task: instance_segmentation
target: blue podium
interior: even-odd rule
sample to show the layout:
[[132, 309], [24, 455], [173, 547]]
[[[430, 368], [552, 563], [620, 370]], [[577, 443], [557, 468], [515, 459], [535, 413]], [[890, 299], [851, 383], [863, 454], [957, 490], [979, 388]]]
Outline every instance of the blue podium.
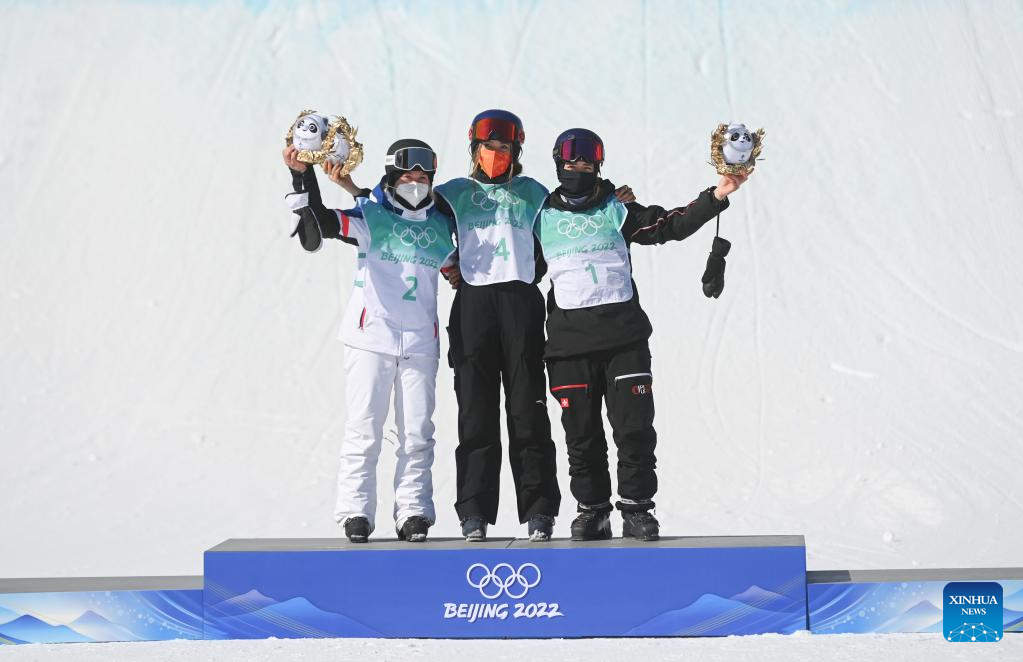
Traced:
[[148, 641], [203, 638], [203, 578], [194, 576], [166, 577], [48, 578], [28, 579], [0, 579], [0, 644]]
[[493, 540], [482, 544], [442, 539], [420, 544], [384, 540], [358, 545], [335, 539], [228, 540], [204, 553], [204, 630], [206, 639], [328, 637], [496, 638], [500, 637], [713, 636], [765, 633], [790, 633], [807, 628], [805, 546], [802, 536], [671, 537], [652, 544], [619, 539], [597, 542]]
[[808, 615], [811, 631], [816, 634], [881, 633], [943, 633], [943, 589], [949, 582], [998, 582], [1003, 588], [1003, 631], [1008, 633], [1023, 632], [1023, 568], [980, 568], [873, 570], [817, 571], [808, 573]]

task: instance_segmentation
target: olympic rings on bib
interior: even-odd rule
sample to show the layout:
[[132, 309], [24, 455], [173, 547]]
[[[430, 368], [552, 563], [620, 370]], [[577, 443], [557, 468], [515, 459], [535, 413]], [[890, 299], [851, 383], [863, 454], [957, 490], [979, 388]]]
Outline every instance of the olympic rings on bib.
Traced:
[[472, 196], [472, 203], [486, 211], [491, 211], [497, 208], [497, 202], [488, 197], [484, 191], [475, 191]]
[[402, 224], [396, 222], [392, 229], [394, 235], [405, 245], [411, 247], [417, 245], [421, 248], [426, 249], [438, 240], [438, 234], [432, 227], [420, 228]]
[[595, 235], [600, 228], [604, 225], [605, 219], [599, 215], [597, 216], [580, 217], [574, 216], [564, 217], [559, 220], [557, 224], [557, 231], [571, 239], [576, 239], [583, 235], [591, 237]]
[[471, 587], [478, 589], [483, 597], [491, 600], [499, 598], [503, 595], [510, 599], [521, 599], [533, 588], [540, 583], [541, 575], [539, 568], [534, 563], [522, 563], [517, 569], [507, 563], [498, 563], [492, 570], [482, 563], [475, 563], [466, 570], [466, 580]]
[[518, 196], [503, 189], [498, 188], [491, 191], [489, 195], [484, 190], [478, 190], [473, 193], [471, 200], [474, 205], [479, 207], [485, 211], [491, 211], [499, 207], [504, 209], [508, 209], [516, 205], [521, 200]]

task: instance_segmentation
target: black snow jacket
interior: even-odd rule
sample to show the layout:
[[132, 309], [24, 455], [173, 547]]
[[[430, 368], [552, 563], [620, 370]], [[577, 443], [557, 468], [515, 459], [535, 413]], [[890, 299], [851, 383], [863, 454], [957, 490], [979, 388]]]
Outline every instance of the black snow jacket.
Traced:
[[[577, 309], [561, 309], [557, 304], [553, 286], [548, 295], [547, 342], [544, 358], [551, 359], [575, 356], [633, 345], [647, 340], [653, 334], [650, 320], [640, 304], [638, 289], [633, 281], [634, 296], [628, 301]], [[634, 202], [625, 204], [628, 212], [622, 228], [622, 234], [631, 249], [631, 244], [660, 244], [687, 238], [729, 206], [728, 198], [719, 201], [713, 196], [714, 186], [700, 192], [696, 199], [684, 206], [670, 209], [652, 205], [647, 207]], [[548, 204], [555, 209], [577, 212], [582, 212], [602, 204], [616, 189], [608, 180], [601, 180], [591, 197], [575, 205], [566, 202], [557, 188], [549, 197]]]

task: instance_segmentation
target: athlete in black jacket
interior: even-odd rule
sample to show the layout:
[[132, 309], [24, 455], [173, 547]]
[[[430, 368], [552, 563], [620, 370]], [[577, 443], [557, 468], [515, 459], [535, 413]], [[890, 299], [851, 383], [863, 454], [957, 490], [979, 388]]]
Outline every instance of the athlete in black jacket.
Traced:
[[745, 182], [745, 177], [723, 176], [717, 187], [708, 188], [686, 206], [672, 209], [616, 201], [611, 183], [598, 177], [603, 157], [603, 142], [592, 131], [574, 129], [564, 132], [555, 143], [554, 158], [561, 184], [550, 196], [535, 227], [553, 285], [548, 296], [546, 360], [552, 393], [560, 403], [569, 455], [571, 490], [578, 503], [579, 515], [571, 526], [573, 539], [610, 538], [611, 486], [601, 408], [604, 399], [618, 452], [618, 508], [623, 514], [623, 535], [652, 541], [659, 537], [659, 524], [651, 512], [656, 491], [654, 411], [649, 340], [653, 328], [640, 303], [632, 275], [630, 251], [631, 244], [658, 244], [688, 237], [730, 205], [726, 196]]

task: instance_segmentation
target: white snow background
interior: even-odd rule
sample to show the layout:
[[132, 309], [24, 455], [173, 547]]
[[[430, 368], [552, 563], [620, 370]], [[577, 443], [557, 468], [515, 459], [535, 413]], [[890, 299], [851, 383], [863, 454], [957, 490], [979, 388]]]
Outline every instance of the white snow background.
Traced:
[[[704, 299], [699, 283], [714, 227], [680, 243], [633, 249], [635, 279], [652, 322], [662, 527], [668, 535], [806, 534], [809, 569], [1023, 566], [1023, 331], [1020, 116], [1023, 111], [1023, 5], [1009, 1], [777, 2], [194, 2], [0, 2], [0, 577], [200, 574], [203, 550], [229, 537], [321, 537], [341, 535], [331, 518], [336, 460], [345, 418], [340, 316], [355, 264], [354, 249], [334, 241], [309, 256], [288, 235], [294, 219], [281, 200], [291, 182], [279, 155], [288, 125], [303, 107], [343, 114], [357, 125], [367, 156], [355, 179], [370, 186], [382, 173], [384, 151], [398, 137], [422, 137], [439, 152], [439, 182], [467, 172], [467, 123], [484, 107], [510, 108], [525, 120], [525, 172], [554, 186], [550, 146], [561, 129], [585, 125], [605, 138], [607, 178], [632, 185], [643, 204], [682, 205], [717, 180], [709, 161], [709, 135], [720, 121], [767, 128], [763, 161], [721, 218], [722, 235], [733, 241], [722, 298]], [[438, 382], [435, 536], [455, 535], [454, 494], [455, 399], [444, 360]], [[392, 443], [387, 441], [380, 471], [378, 535], [390, 535]], [[491, 535], [521, 535], [506, 467], [500, 520]], [[321, 174], [327, 204], [346, 208], [352, 200]], [[573, 510], [562, 451], [562, 535]], [[549, 402], [556, 442], [564, 450], [557, 408]], [[452, 295], [444, 290], [440, 306], [443, 325]]]

